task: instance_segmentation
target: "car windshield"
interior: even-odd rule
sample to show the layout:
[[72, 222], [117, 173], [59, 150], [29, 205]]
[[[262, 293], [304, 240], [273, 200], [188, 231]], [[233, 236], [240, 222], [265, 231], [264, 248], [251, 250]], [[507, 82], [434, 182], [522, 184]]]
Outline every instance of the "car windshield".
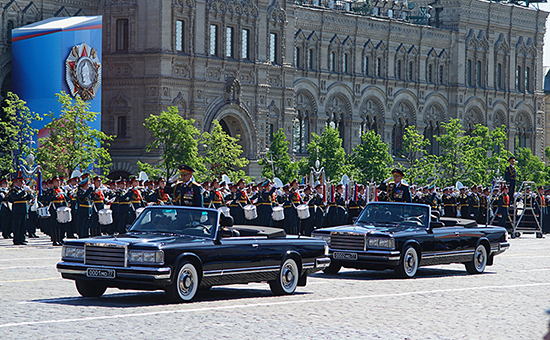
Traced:
[[166, 207], [168, 208], [153, 208], [145, 209], [138, 217], [129, 230], [131, 232], [171, 233], [192, 236], [206, 237], [209, 238], [213, 236], [218, 223], [218, 212], [196, 209]]
[[357, 220], [356, 224], [363, 224], [372, 225], [375, 227], [386, 227], [389, 225], [394, 225], [410, 227], [426, 228], [428, 226], [429, 218], [429, 206], [408, 204], [382, 203], [371, 203], [365, 208]]

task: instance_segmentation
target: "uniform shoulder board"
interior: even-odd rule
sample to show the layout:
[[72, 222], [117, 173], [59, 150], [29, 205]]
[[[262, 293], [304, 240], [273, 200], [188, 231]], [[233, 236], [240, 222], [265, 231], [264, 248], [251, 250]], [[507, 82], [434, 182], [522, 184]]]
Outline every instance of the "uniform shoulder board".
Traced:
[[409, 185], [409, 184], [402, 182], [401, 181], [401, 185], [408, 187]]
[[193, 186], [197, 186], [201, 187], [201, 185], [194, 181], [191, 183]]

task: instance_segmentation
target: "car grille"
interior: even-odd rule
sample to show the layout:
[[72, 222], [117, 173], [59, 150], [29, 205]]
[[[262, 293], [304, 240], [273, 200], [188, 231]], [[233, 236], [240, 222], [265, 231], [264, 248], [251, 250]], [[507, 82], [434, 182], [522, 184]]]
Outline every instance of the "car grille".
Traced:
[[365, 249], [365, 234], [355, 233], [349, 233], [345, 232], [341, 233], [335, 232], [337, 233], [331, 233], [330, 248], [333, 249], [351, 250], [364, 251]]
[[124, 267], [125, 263], [126, 251], [124, 247], [120, 246], [115, 246], [89, 245], [85, 245], [85, 264], [90, 265], [109, 266], [120, 267]]

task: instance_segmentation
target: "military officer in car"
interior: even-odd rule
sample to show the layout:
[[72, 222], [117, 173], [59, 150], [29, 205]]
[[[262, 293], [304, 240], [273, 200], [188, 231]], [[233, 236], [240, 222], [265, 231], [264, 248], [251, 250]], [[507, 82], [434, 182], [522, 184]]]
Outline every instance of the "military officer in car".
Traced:
[[402, 170], [397, 168], [392, 171], [393, 179], [394, 183], [391, 183], [388, 187], [388, 191], [389, 201], [394, 202], [406, 202], [410, 203], [412, 202], [410, 193], [409, 186], [403, 182], [402, 178], [403, 178], [404, 174]]
[[183, 165], [179, 167], [181, 181], [176, 184], [173, 189], [173, 201], [174, 205], [184, 206], [203, 207], [203, 201], [202, 188], [199, 184], [192, 180], [193, 175], [194, 171], [191, 167], [186, 165]]

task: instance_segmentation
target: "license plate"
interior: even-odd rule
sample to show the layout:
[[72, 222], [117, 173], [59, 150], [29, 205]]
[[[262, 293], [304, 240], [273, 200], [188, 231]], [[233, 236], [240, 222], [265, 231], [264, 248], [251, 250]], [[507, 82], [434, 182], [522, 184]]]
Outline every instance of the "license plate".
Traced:
[[334, 259], [345, 260], [357, 260], [357, 253], [348, 253], [340, 252], [336, 252], [332, 254]]
[[112, 279], [110, 278], [115, 278], [115, 270], [113, 269], [102, 269], [88, 268], [87, 271], [87, 277], [100, 278], [107, 278]]

